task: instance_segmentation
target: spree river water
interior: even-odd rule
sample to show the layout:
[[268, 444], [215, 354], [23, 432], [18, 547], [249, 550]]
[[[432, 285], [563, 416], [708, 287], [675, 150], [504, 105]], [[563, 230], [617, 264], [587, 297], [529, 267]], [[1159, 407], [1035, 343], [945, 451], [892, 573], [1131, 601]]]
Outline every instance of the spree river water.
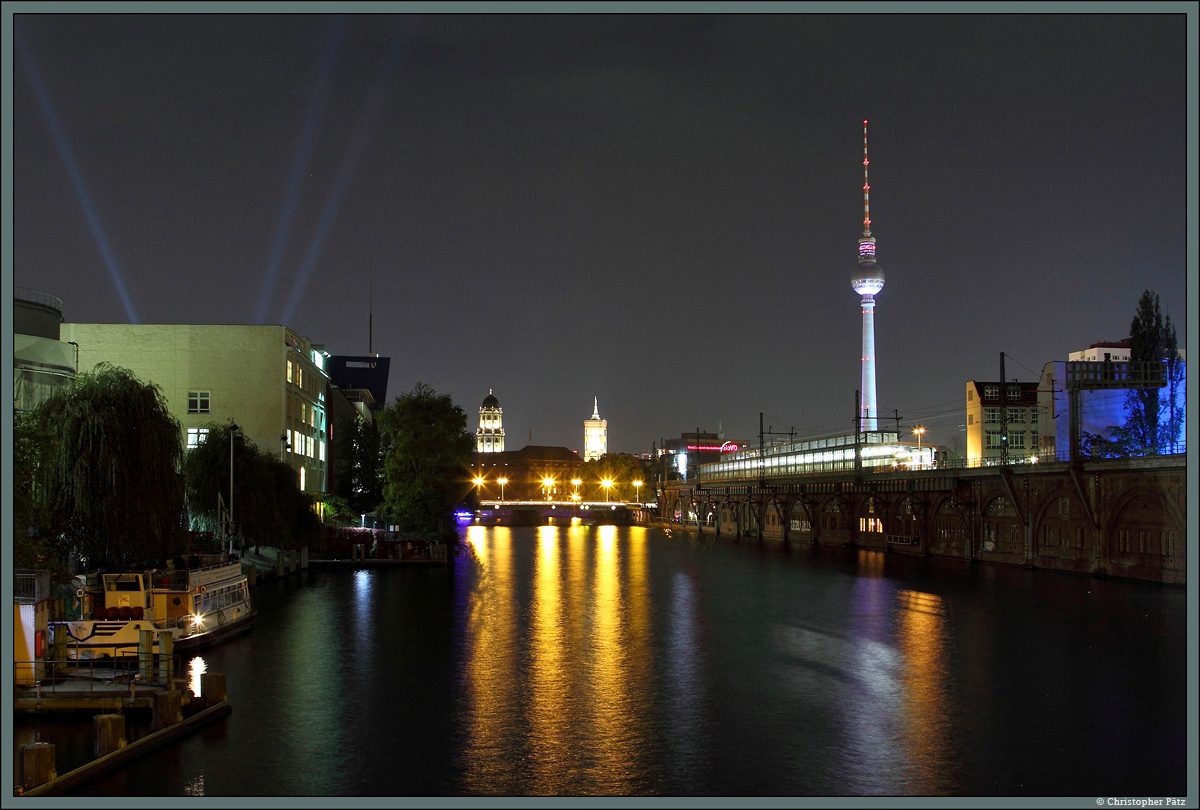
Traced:
[[[1186, 593], [1184, 589], [839, 548], [779, 548], [635, 527], [466, 528], [466, 551], [448, 568], [315, 566], [298, 578], [264, 583], [254, 591], [259, 612], [254, 632], [191, 659], [190, 667], [226, 673], [231, 716], [78, 791], [82, 795], [604, 795], [857, 796], [878, 795], [1183, 796], [1186, 790]], [[91, 723], [68, 734], [72, 721], [39, 720], [44, 740], [60, 734], [59, 774], [89, 757]]]

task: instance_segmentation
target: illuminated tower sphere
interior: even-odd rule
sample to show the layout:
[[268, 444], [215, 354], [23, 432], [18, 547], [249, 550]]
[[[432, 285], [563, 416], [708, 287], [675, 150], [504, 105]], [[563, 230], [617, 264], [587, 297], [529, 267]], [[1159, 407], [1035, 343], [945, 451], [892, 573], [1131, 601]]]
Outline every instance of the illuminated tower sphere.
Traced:
[[479, 409], [479, 423], [477, 428], [476, 445], [477, 452], [504, 452], [504, 431], [502, 425], [502, 409], [489, 388], [489, 394], [483, 401]]
[[861, 295], [862, 317], [862, 349], [860, 426], [863, 431], [877, 431], [877, 409], [873, 312], [875, 304], [874, 297], [884, 286], [884, 271], [876, 264], [876, 242], [870, 231], [867, 141], [867, 121], [863, 121], [864, 145], [864, 186], [864, 232], [858, 243], [858, 257], [859, 267], [852, 276], [852, 286], [855, 292]]
[[584, 420], [584, 446], [583, 461], [587, 461], [599, 459], [607, 453], [607, 421], [600, 418], [598, 411], [598, 397], [594, 402], [594, 411], [591, 418]]

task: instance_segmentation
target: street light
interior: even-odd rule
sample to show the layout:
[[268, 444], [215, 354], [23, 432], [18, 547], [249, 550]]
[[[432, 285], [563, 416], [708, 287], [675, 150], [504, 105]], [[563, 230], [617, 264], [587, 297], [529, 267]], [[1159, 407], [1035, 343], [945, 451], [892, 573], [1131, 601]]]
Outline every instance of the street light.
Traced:
[[918, 442], [918, 463], [920, 466], [922, 457], [921, 454], [921, 439], [926, 430], [925, 426], [918, 425], [913, 428], [912, 432], [917, 436]]
[[240, 433], [240, 428], [230, 419], [230, 487], [229, 510], [227, 525], [229, 537], [229, 553], [232, 554], [234, 530], [233, 519], [234, 489], [234, 436]]
[[571, 479], [571, 483], [574, 489], [573, 498], [575, 500], [580, 500], [579, 493], [579, 488], [582, 483], [582, 480], [578, 478]]
[[640, 498], [640, 488], [643, 482], [640, 480], [636, 480], [632, 482], [635, 487], [635, 496], [639, 504], [641, 503]]
[[504, 488], [508, 481], [507, 477], [502, 477], [497, 480], [501, 487], [501, 501], [504, 501]]
[[550, 491], [554, 484], [554, 479], [547, 477], [543, 477], [542, 483], [546, 500], [550, 501]]
[[481, 488], [485, 480], [481, 477], [477, 476], [473, 478], [473, 483], [476, 488], [477, 494], [477, 501], [481, 495]]
[[609, 502], [609, 498], [610, 490], [613, 485], [613, 481], [610, 479], [602, 479], [601, 484], [605, 489], [606, 499], [606, 503]]

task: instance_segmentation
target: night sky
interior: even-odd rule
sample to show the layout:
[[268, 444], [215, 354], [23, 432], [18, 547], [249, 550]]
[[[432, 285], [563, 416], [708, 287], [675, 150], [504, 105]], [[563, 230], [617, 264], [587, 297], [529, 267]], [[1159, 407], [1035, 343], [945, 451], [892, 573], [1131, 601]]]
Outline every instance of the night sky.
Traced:
[[1141, 291], [1153, 288], [1186, 341], [1187, 17], [1177, 15], [654, 15], [96, 16], [16, 15], [13, 78], [14, 283], [61, 297], [67, 322], [284, 323], [336, 355], [368, 353], [368, 289], [373, 300], [373, 351], [392, 358], [389, 398], [425, 381], [466, 409], [473, 432], [479, 403], [493, 389], [504, 410], [508, 450], [534, 443], [582, 449], [582, 425], [598, 396], [612, 451], [649, 452], [652, 442], [700, 427], [756, 442], [760, 410], [768, 426], [807, 435], [851, 431], [860, 371], [861, 311], [850, 281], [862, 228], [862, 120], [870, 120], [871, 220], [887, 285], [876, 298], [877, 379], [881, 424], [928, 425], [927, 442], [961, 442], [966, 380], [998, 378], [1001, 351], [1010, 377], [1035, 381], [1043, 365], [1098, 341], [1125, 339]]

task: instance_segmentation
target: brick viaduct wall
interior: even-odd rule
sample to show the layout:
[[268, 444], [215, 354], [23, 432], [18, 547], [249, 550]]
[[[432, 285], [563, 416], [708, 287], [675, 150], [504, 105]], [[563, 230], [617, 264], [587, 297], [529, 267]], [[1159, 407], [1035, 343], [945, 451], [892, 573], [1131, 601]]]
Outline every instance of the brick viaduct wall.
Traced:
[[904, 472], [826, 474], [725, 486], [668, 485], [660, 499], [660, 517], [724, 535], [829, 544], [940, 556], [1179, 584], [1186, 583], [1186, 469], [1183, 455], [1150, 458], [1091, 461], [1078, 465], [1055, 463]]

